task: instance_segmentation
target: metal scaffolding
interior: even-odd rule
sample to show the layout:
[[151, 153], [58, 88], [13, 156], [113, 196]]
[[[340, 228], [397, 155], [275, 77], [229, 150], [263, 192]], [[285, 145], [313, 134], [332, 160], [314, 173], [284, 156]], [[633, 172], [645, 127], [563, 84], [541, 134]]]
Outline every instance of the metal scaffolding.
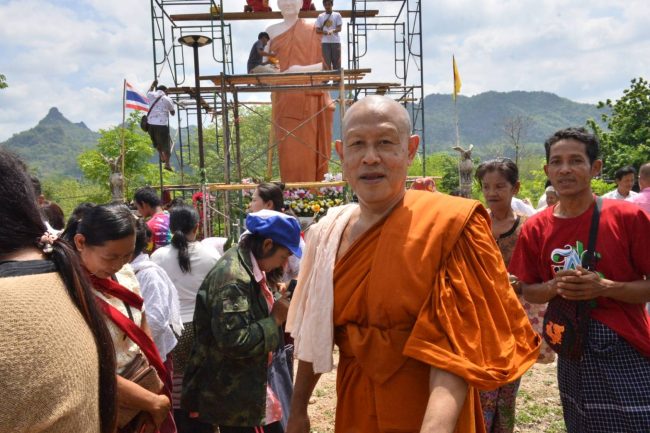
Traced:
[[[410, 112], [415, 131], [421, 138], [421, 154], [425, 156], [423, 72], [422, 55], [421, 0], [352, 0], [352, 10], [338, 11], [347, 20], [348, 67], [345, 71], [289, 74], [236, 75], [234, 69], [231, 21], [281, 19], [280, 12], [248, 13], [225, 11], [222, 0], [151, 0], [153, 54], [153, 67], [157, 78], [168, 71], [174, 84], [167, 91], [177, 104], [178, 131], [175, 140], [182, 184], [185, 185], [185, 174], [190, 162], [199, 159], [191, 149], [190, 141], [193, 137], [190, 121], [200, 112], [202, 116], [211, 116], [215, 124], [214, 137], [210, 144], [223, 160], [223, 185], [240, 183], [242, 175], [241, 147], [239, 129], [239, 108], [251, 106], [241, 102], [240, 95], [246, 93], [262, 93], [293, 90], [338, 90], [339, 97], [336, 101], [341, 117], [347, 105], [366, 95], [373, 94], [384, 94], [402, 103]], [[394, 65], [393, 77], [382, 82], [371, 82], [372, 72], [367, 63], [371, 32], [387, 32], [392, 32]], [[216, 200], [211, 214], [227, 236], [237, 230], [238, 222], [231, 217], [233, 209], [241, 206], [241, 195], [228, 188], [215, 188], [213, 184], [203, 184], [191, 191], [201, 190], [206, 195], [209, 189], [224, 196]], [[205, 35], [214, 41], [202, 49], [201, 70], [218, 71], [218, 74], [200, 76], [201, 83], [198, 97], [192, 78], [188, 76], [186, 63], [192, 64], [192, 58], [187, 58], [178, 39], [184, 35]], [[269, 176], [273, 151], [278, 142], [270, 141], [264, 155], [267, 159], [267, 172], [258, 174], [260, 178]], [[303, 18], [316, 18], [321, 11], [304, 11], [299, 14]], [[164, 187], [185, 193], [189, 190], [179, 185]], [[208, 65], [203, 49], [211, 51]], [[338, 84], [323, 84], [329, 80]], [[209, 215], [203, 221], [208, 225]], [[423, 174], [425, 169], [423, 156]]]

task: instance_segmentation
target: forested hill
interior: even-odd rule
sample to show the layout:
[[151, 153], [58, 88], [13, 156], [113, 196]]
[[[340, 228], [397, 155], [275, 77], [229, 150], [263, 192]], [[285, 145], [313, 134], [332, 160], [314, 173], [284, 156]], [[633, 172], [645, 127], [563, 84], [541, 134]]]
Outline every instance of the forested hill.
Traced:
[[57, 108], [53, 107], [43, 119], [33, 128], [16, 134], [0, 145], [13, 150], [22, 156], [39, 175], [45, 177], [55, 174], [62, 174], [77, 177], [81, 175], [77, 162], [78, 155], [88, 148], [94, 147], [100, 134], [90, 130], [83, 122], [74, 123], [65, 118]]
[[[521, 143], [536, 143], [535, 149], [527, 146], [528, 151], [542, 152], [541, 143], [555, 131], [568, 126], [583, 126], [590, 117], [600, 121], [600, 111], [594, 105], [577, 103], [551, 93], [515, 91], [506, 93], [488, 92], [469, 97], [459, 96], [458, 105], [461, 140], [463, 145], [474, 144], [478, 153], [491, 151], [490, 146], [509, 143], [503, 127], [506, 121], [518, 116], [525, 119], [525, 126], [521, 139]], [[61, 114], [57, 108], [51, 108], [48, 114], [34, 128], [18, 133], [0, 145], [17, 151], [42, 178], [57, 174], [79, 177], [80, 172], [76, 159], [85, 149], [95, 147], [99, 134], [90, 130], [83, 122], [72, 123]], [[455, 142], [454, 107], [450, 94], [432, 94], [425, 97], [427, 152], [448, 151]], [[335, 116], [334, 137], [339, 137], [339, 117]]]
[[[507, 120], [517, 116], [526, 119], [526, 130], [522, 139], [524, 143], [542, 143], [556, 130], [570, 126], [583, 126], [590, 117], [600, 122], [601, 112], [595, 105], [578, 103], [547, 92], [527, 92], [523, 91], [501, 92], [490, 91], [470, 97], [459, 95], [458, 100], [459, 125], [462, 144], [472, 143], [479, 148], [491, 144], [499, 144], [507, 142], [504, 126]], [[425, 97], [425, 131], [429, 151], [446, 150], [455, 143], [454, 105], [450, 94], [432, 94]]]

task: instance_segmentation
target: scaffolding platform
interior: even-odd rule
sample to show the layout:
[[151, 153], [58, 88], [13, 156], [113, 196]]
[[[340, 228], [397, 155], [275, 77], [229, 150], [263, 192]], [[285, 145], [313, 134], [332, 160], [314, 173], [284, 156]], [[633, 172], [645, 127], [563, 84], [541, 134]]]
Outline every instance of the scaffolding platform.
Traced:
[[[371, 69], [360, 69], [356, 70], [344, 70], [342, 76], [339, 71], [329, 71], [289, 73], [252, 74], [230, 75], [212, 75], [199, 77], [203, 81], [210, 81], [215, 85], [207, 87], [201, 87], [201, 94], [212, 94], [226, 92], [236, 92], [240, 93], [253, 92], [287, 91], [296, 90], [345, 90], [374, 90], [378, 94], [384, 94], [394, 88], [400, 87], [400, 83], [382, 82], [358, 82], [370, 73]], [[195, 98], [195, 88], [187, 86], [168, 88], [167, 93], [173, 95], [188, 95]], [[207, 111], [211, 109], [210, 105], [202, 99], [202, 108]], [[343, 82], [338, 82], [343, 76]]]
[[[174, 14], [170, 14], [170, 19], [175, 22], [190, 21], [211, 21], [220, 20], [227, 21], [250, 20], [265, 20], [282, 19], [281, 12], [225, 12], [216, 14], [208, 13]], [[379, 10], [337, 10], [343, 18], [371, 18], [379, 15]], [[299, 18], [316, 18], [325, 11], [300, 11]]]

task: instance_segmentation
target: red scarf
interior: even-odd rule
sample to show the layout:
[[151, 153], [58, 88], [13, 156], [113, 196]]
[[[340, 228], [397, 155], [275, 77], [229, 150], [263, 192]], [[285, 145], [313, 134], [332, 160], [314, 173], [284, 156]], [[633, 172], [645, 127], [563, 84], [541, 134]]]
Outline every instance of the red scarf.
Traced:
[[[133, 341], [137, 345], [138, 345], [149, 362], [156, 370], [162, 381], [168, 375], [165, 367], [153, 340], [139, 327], [131, 320], [114, 307], [104, 300], [96, 296], [99, 305], [109, 319]], [[108, 278], [102, 279], [90, 274], [89, 277], [94, 288], [101, 293], [114, 297], [141, 311], [143, 304], [143, 298], [131, 291], [112, 279]], [[165, 391], [169, 396], [170, 392], [165, 386]]]

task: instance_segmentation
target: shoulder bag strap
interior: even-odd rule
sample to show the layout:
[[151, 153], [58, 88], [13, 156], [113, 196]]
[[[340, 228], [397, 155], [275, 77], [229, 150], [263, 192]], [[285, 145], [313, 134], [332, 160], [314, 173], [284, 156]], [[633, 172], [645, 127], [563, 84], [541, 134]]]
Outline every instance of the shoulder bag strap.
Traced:
[[600, 197], [596, 197], [596, 202], [595, 204], [591, 222], [587, 250], [582, 261], [582, 265], [586, 270], [594, 271], [596, 263], [596, 254], [595, 250], [598, 232], [600, 216], [603, 199]]
[[147, 115], [149, 114], [154, 107], [162, 97], [164, 95], [162, 95], [158, 97], [149, 108], [148, 113], [147, 111]]
[[331, 14], [328, 14], [326, 20], [325, 18], [321, 27], [318, 28], [322, 31], [325, 25], [331, 16], [333, 14], [329, 13]]
[[139, 327], [132, 321], [103, 299], [96, 297], [98, 304], [108, 318], [121, 330], [137, 345], [138, 345], [149, 362], [156, 370], [161, 380], [166, 377], [166, 369], [155, 345], [152, 339]]

